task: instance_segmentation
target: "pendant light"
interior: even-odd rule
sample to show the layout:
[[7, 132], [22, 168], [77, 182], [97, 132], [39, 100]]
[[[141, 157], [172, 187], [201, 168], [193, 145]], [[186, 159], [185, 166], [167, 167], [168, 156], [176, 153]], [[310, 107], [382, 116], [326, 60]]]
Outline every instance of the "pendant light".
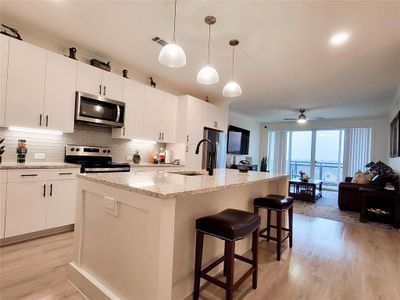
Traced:
[[209, 26], [208, 37], [208, 54], [207, 65], [200, 69], [198, 73], [197, 78], [198, 83], [207, 85], [214, 84], [218, 82], [219, 82], [219, 76], [217, 70], [210, 65], [210, 53], [211, 29], [211, 25], [215, 24], [217, 19], [213, 16], [207, 16], [205, 19], [205, 23]]
[[224, 86], [223, 91], [223, 96], [228, 97], [237, 97], [241, 95], [242, 91], [240, 85], [233, 79], [234, 77], [234, 72], [235, 52], [235, 47], [239, 44], [239, 40], [232, 40], [228, 43], [233, 47], [232, 60], [232, 66], [231, 81], [230, 81]]
[[159, 55], [159, 61], [161, 64], [171, 68], [180, 68], [186, 65], [186, 56], [182, 48], [178, 45], [176, 43], [175, 33], [176, 29], [176, 18], [177, 4], [177, 0], [175, 0], [174, 20], [173, 25], [173, 36], [171, 42], [163, 47], [160, 52]]

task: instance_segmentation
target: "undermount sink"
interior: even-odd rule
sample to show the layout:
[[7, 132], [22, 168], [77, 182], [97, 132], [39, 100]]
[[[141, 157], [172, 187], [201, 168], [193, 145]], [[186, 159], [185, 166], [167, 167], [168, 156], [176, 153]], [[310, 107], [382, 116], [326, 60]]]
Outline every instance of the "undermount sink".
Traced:
[[204, 173], [206, 172], [198, 171], [177, 171], [173, 172], [167, 172], [170, 173], [179, 175], [188, 176], [198, 176], [206, 174]]

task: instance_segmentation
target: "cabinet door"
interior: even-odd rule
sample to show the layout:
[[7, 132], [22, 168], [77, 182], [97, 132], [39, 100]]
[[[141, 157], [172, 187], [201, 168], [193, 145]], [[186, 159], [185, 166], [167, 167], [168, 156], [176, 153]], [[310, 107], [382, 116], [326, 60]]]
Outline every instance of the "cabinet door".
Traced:
[[76, 180], [56, 180], [52, 181], [48, 181], [48, 186], [49, 188], [46, 199], [46, 229], [67, 225], [75, 223], [76, 192]]
[[5, 113], [6, 93], [7, 76], [8, 70], [9, 47], [9, 44], [10, 38], [6, 36], [1, 34], [0, 37], [0, 126], [4, 126], [5, 120]]
[[217, 106], [212, 104], [208, 104], [207, 106], [206, 117], [206, 126], [210, 128], [219, 130], [224, 131], [228, 130], [227, 129], [227, 111]]
[[125, 79], [124, 90], [125, 113], [124, 128], [114, 128], [112, 132], [113, 138], [117, 138], [130, 139], [137, 138], [139, 139], [144, 138], [143, 129], [144, 102], [145, 92], [145, 87], [144, 85], [128, 79]]
[[69, 133], [73, 132], [74, 128], [74, 113], [76, 89], [77, 67], [77, 62], [71, 59], [55, 53], [47, 51], [46, 75], [45, 86], [45, 94], [44, 125], [48, 128]]
[[186, 171], [187, 170], [201, 170], [202, 168], [202, 152], [203, 154], [202, 148], [204, 147], [200, 147], [200, 152], [199, 154], [195, 154], [195, 152], [197, 144], [188, 144], [187, 143], [186, 148], [185, 162], [184, 162]]
[[123, 101], [124, 85], [124, 79], [123, 77], [113, 73], [109, 72], [103, 71], [102, 82], [102, 96], [108, 98], [116, 100]]
[[145, 98], [143, 120], [143, 135], [145, 139], [153, 141], [162, 142], [162, 126], [164, 115], [162, 104], [162, 95], [160, 91], [150, 87], [146, 87], [145, 92]]
[[160, 101], [162, 105], [163, 109], [162, 108], [163, 113], [162, 118], [162, 141], [166, 143], [174, 143], [176, 142], [177, 108], [177, 97], [173, 95], [166, 93], [162, 93]]
[[46, 181], [33, 181], [29, 182], [9, 183], [7, 185], [6, 210], [6, 220], [5, 237], [9, 237], [45, 229], [45, 222], [46, 204], [45, 193]]
[[0, 184], [0, 238], [4, 238], [5, 220], [5, 211], [6, 193], [6, 184]]
[[6, 99], [6, 124], [11, 125], [27, 127], [40, 127], [43, 122], [44, 90], [46, 57], [46, 50], [15, 39], [10, 39], [9, 58]]
[[187, 131], [186, 142], [191, 143], [196, 143], [200, 141], [203, 137], [204, 127], [206, 123], [205, 119], [206, 117], [206, 109], [208, 105], [207, 103], [201, 100], [194, 98], [190, 97], [188, 101], [187, 116]]
[[77, 90], [81, 92], [85, 92], [94, 95], [102, 95], [102, 76], [103, 70], [81, 62], [77, 62], [78, 65], [77, 70]]

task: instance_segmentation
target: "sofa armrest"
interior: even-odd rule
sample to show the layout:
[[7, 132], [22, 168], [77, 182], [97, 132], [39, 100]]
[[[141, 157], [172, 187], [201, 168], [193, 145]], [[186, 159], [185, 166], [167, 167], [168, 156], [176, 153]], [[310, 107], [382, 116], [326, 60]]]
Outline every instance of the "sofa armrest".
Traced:
[[347, 182], [341, 182], [339, 185], [339, 191], [344, 190], [351, 190], [358, 191], [360, 186], [360, 184], [351, 183]]

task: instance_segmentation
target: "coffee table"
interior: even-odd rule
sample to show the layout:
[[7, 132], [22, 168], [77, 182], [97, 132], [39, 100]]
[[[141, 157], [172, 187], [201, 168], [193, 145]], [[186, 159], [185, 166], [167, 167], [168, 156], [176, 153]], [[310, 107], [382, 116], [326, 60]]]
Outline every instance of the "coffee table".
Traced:
[[309, 179], [306, 183], [298, 178], [289, 180], [289, 196], [293, 197], [294, 199], [299, 200], [311, 202], [315, 203], [318, 199], [322, 197], [322, 180]]

